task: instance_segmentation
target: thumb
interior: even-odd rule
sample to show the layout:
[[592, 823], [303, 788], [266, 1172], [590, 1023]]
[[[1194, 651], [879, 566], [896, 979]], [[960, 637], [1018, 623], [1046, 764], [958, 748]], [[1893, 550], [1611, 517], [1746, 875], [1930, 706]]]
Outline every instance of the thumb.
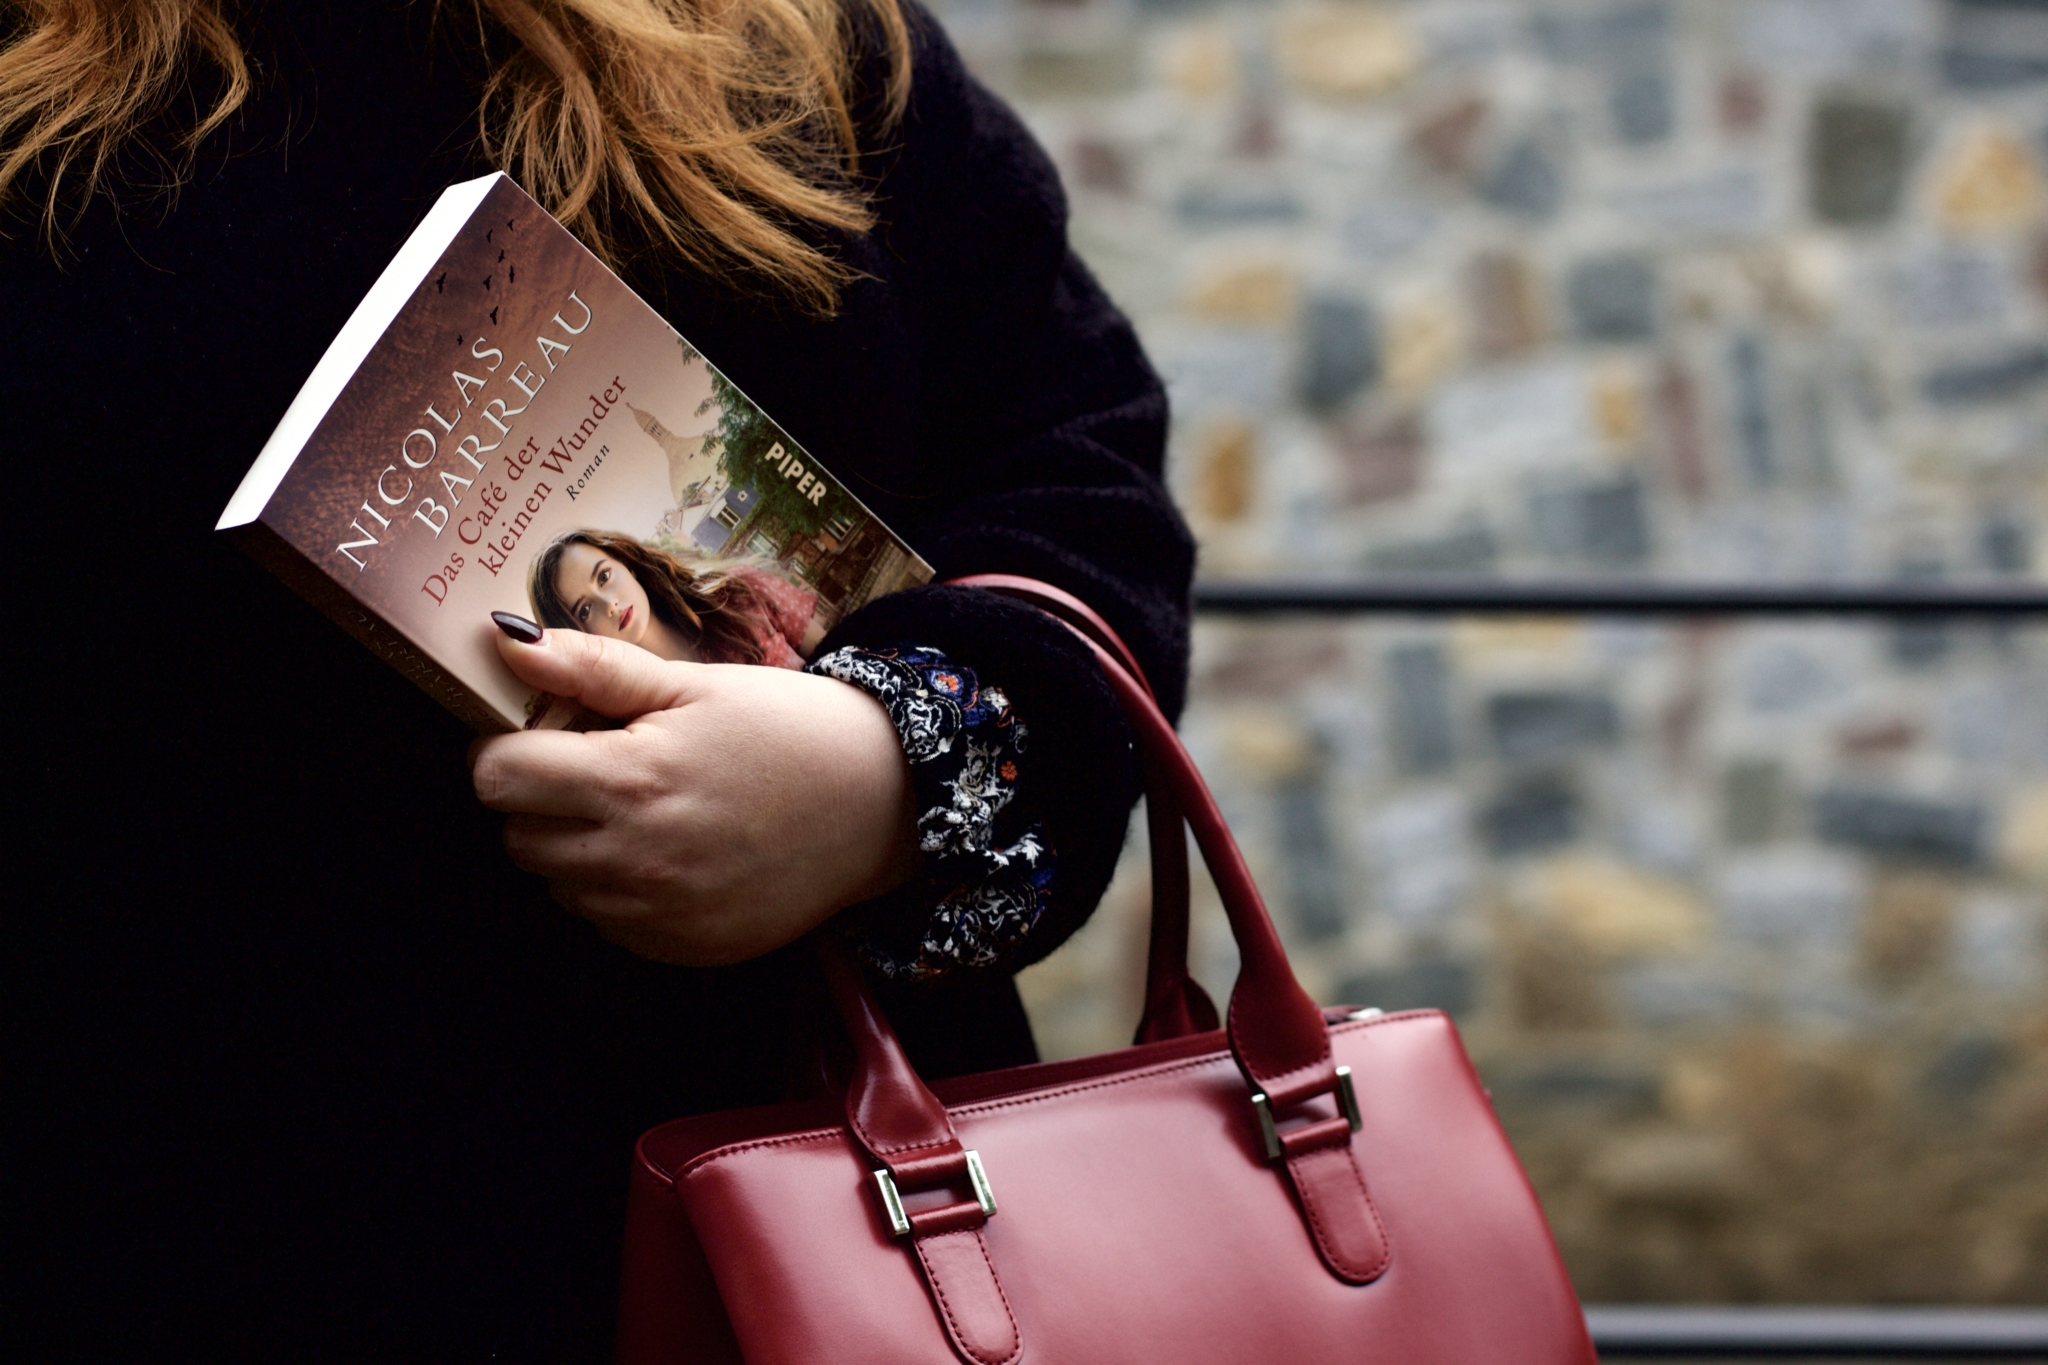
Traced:
[[538, 643], [525, 643], [495, 632], [498, 651], [519, 680], [556, 696], [573, 699], [596, 713], [615, 719], [633, 719], [650, 712], [672, 708], [682, 701], [693, 665], [668, 662], [635, 645], [574, 630], [546, 630]]

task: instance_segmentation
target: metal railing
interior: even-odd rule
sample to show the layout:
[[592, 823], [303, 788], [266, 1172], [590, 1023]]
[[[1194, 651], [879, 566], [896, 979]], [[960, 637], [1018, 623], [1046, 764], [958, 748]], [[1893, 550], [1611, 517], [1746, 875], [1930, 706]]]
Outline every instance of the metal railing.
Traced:
[[1893, 1360], [2048, 1360], [2048, 1309], [1688, 1307], [1589, 1306], [1586, 1315], [1596, 1345], [1605, 1359], [1702, 1358], [1720, 1357]]
[[1955, 582], [1915, 580], [1855, 584], [1834, 582], [1770, 584], [1589, 580], [1539, 581], [1430, 575], [1414, 576], [1201, 581], [1193, 589], [1196, 611], [1232, 616], [1388, 614], [1594, 614], [1670, 616], [1755, 615], [2002, 616], [2048, 613], [2048, 585], [2015, 581]]
[[[1891, 618], [2014, 617], [2048, 614], [2048, 585], [2016, 581], [1757, 584], [1594, 580], [1539, 581], [1431, 575], [1204, 581], [1195, 585], [1193, 603], [1199, 613], [1239, 617], [1379, 615], [1594, 615], [1677, 617], [1827, 615]], [[1594, 1343], [1607, 1360], [1649, 1359], [2028, 1360], [2048, 1362], [2048, 1309], [1699, 1307], [1591, 1306], [1586, 1312]]]

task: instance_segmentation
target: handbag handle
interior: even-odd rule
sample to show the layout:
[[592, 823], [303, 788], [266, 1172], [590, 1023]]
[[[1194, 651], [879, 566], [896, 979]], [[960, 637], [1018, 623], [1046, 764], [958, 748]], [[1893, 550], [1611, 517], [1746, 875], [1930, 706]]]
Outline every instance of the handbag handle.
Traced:
[[[1334, 1065], [1324, 1014], [1299, 986], [1260, 894], [1211, 794], [1115, 633], [1086, 607], [1052, 586], [1004, 575], [999, 582], [964, 580], [957, 583], [1051, 602], [1062, 620], [1095, 656], [1129, 720], [1147, 782], [1148, 805], [1185, 819], [1217, 885], [1241, 959], [1225, 1025], [1229, 1049], [1250, 1090], [1248, 1107], [1255, 1116], [1268, 1160], [1283, 1164], [1323, 1261], [1346, 1282], [1366, 1283], [1386, 1267], [1384, 1236], [1349, 1144], [1361, 1121], [1347, 1070]], [[876, 1175], [892, 1231], [914, 1239], [928, 1275], [939, 1276], [926, 1249], [948, 1234], [975, 1231], [996, 1211], [993, 1190], [976, 1154], [963, 1148], [943, 1107], [915, 1073], [860, 971], [840, 944], [817, 937], [835, 1003], [855, 1045], [856, 1059], [846, 1101], [847, 1125], [882, 1167]], [[902, 1193], [936, 1186], [972, 1187], [972, 1200], [908, 1213]], [[1293, 1109], [1320, 1097], [1335, 1097], [1337, 1112], [1282, 1131], [1278, 1125]], [[1185, 868], [1183, 864], [1181, 950], [1185, 949]]]
[[[1386, 1237], [1351, 1143], [1362, 1121], [1349, 1070], [1334, 1063], [1323, 1013], [1300, 986], [1229, 827], [1129, 652], [1100, 616], [1050, 583], [1005, 575], [957, 584], [1006, 592], [1048, 607], [1096, 658], [1130, 725], [1147, 782], [1147, 807], [1190, 828], [1221, 896], [1240, 960], [1224, 1030], [1269, 1162], [1282, 1166], [1318, 1255], [1337, 1279], [1362, 1286], [1386, 1270]], [[846, 1092], [846, 1127], [882, 1167], [873, 1173], [892, 1232], [910, 1239], [939, 1300], [977, 1306], [963, 1318], [946, 1315], [946, 1329], [965, 1358], [986, 1363], [1015, 1359], [1017, 1331], [980, 1233], [995, 1211], [995, 1193], [977, 1153], [964, 1147], [945, 1110], [913, 1067], [843, 942], [813, 934], [837, 1006], [854, 1043], [854, 1071]], [[1182, 857], [1178, 887], [1178, 965], [1186, 977], [1186, 845], [1177, 831], [1154, 844]], [[965, 1201], [913, 1208], [903, 1195], [940, 1187], [974, 1191]], [[1327, 1097], [1336, 1105], [1302, 1112], [1299, 1105]]]
[[[1389, 1245], [1351, 1143], [1363, 1122], [1349, 1069], [1334, 1063], [1326, 1020], [1300, 985], [1230, 829], [1131, 654], [1100, 616], [1052, 584], [1005, 575], [957, 584], [1006, 592], [1048, 607], [1096, 658], [1130, 725], [1145, 775], [1148, 809], [1177, 823], [1170, 841], [1155, 836], [1155, 869], [1180, 863], [1178, 891], [1178, 967], [1186, 979], [1186, 847], [1177, 825], [1186, 822], [1222, 898], [1240, 960], [1224, 1030], [1269, 1162], [1279, 1165], [1322, 1264], [1343, 1283], [1370, 1284], [1389, 1264]], [[832, 996], [854, 1044], [854, 1068], [846, 1094], [846, 1127], [881, 1166], [873, 1173], [891, 1232], [911, 1242], [960, 1357], [986, 1365], [1007, 1365], [1022, 1353], [1022, 1341], [980, 1230], [995, 1213], [995, 1192], [978, 1154], [962, 1145], [943, 1106], [923, 1083], [845, 946], [827, 932], [814, 934]], [[972, 1196], [933, 1207], [905, 1192], [968, 1189]], [[1181, 1025], [1192, 1024], [1189, 988], [1177, 988]], [[1333, 1109], [1300, 1111], [1300, 1104], [1335, 1098]]]
[[[1148, 781], [1147, 818], [1151, 871], [1152, 905], [1144, 1005], [1134, 1042], [1142, 1044], [1213, 1030], [1220, 1026], [1218, 1011], [1206, 991], [1189, 973], [1190, 893], [1186, 827], [1178, 802], [1166, 782]], [[981, 589], [1027, 603], [1052, 616], [1108, 652], [1153, 696], [1149, 682], [1133, 653], [1113, 628], [1080, 598], [1039, 580], [1008, 574], [980, 574], [948, 580], [946, 585]]]

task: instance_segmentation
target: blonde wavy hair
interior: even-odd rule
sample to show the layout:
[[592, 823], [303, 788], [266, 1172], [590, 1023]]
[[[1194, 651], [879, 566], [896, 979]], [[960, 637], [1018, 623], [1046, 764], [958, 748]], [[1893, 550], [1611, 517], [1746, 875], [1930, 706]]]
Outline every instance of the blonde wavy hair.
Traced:
[[[852, 272], [817, 240], [819, 231], [864, 232], [874, 215], [859, 182], [855, 66], [868, 44], [887, 72], [874, 112], [883, 127], [900, 117], [908, 97], [911, 56], [907, 20], [898, 0], [472, 0], [482, 43], [495, 25], [517, 44], [481, 92], [480, 134], [483, 151], [599, 253], [615, 261], [629, 232], [705, 274], [754, 279], [816, 314], [830, 314]], [[54, 246], [66, 220], [116, 180], [137, 178], [126, 158], [137, 152], [160, 172], [160, 189], [176, 186], [200, 144], [247, 100], [253, 81], [237, 34], [219, 0], [0, 0], [0, 203], [19, 197], [39, 170], [40, 225]]]

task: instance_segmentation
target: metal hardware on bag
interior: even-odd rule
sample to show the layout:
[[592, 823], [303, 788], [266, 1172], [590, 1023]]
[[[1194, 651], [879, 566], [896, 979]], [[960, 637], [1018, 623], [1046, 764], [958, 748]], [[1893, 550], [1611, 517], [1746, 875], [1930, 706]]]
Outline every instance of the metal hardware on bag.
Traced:
[[969, 1149], [964, 1153], [968, 1169], [970, 1181], [979, 1207], [984, 1217], [993, 1217], [997, 1211], [996, 1201], [977, 1151]]
[[[1253, 1092], [1251, 1099], [1259, 1125], [1266, 1156], [1269, 1161], [1282, 1160], [1284, 1150], [1272, 1113], [1270, 1101], [1263, 1092]], [[1351, 1071], [1348, 1066], [1337, 1066], [1336, 1071], [1336, 1094], [1342, 1114], [1354, 1134], [1362, 1129], [1362, 1117], [1356, 1097]]]
[[874, 1174], [893, 1235], [897, 1237], [909, 1236], [912, 1228], [888, 1169], [875, 1169]]
[[1352, 1074], [1348, 1066], [1338, 1066], [1336, 1070], [1337, 1082], [1337, 1093], [1341, 1109], [1352, 1132], [1356, 1133], [1362, 1129], [1362, 1117], [1356, 1097]]
[[[893, 1236], [900, 1237], [910, 1236], [913, 1228], [892, 1176], [886, 1168], [875, 1169], [874, 1174]], [[969, 1180], [977, 1204], [984, 1218], [993, 1217], [997, 1211], [997, 1204], [978, 1151], [969, 1149], [964, 1152]]]
[[1369, 1007], [1353, 1011], [1347, 1016], [1349, 1021], [1363, 1021], [1383, 1016], [1386, 1011], [1377, 1007]]

